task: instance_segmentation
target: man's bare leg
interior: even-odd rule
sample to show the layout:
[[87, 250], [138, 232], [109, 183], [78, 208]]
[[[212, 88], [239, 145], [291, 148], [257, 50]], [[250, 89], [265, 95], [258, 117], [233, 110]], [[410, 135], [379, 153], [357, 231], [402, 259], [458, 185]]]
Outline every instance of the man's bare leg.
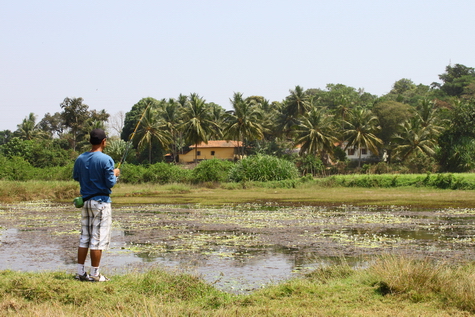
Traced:
[[77, 261], [78, 265], [77, 270], [77, 278], [81, 279], [84, 277], [82, 276], [87, 276], [84, 265], [87, 256], [88, 250], [88, 248], [86, 248], [78, 247], [78, 254]]
[[78, 264], [82, 264], [84, 265], [87, 255], [88, 251], [88, 248], [79, 247], [78, 250], [78, 258], [77, 260]]
[[91, 264], [92, 267], [99, 267], [101, 259], [102, 254], [102, 250], [90, 250]]

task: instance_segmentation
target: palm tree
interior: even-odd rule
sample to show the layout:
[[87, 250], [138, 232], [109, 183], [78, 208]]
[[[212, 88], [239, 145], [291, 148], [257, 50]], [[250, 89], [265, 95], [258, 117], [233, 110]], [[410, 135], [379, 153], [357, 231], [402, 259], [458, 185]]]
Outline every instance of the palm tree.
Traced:
[[406, 160], [411, 154], [423, 154], [429, 156], [431, 156], [435, 154], [434, 148], [436, 143], [436, 140], [431, 130], [424, 127], [424, 123], [418, 115], [405, 121], [400, 127], [399, 133], [398, 133], [393, 137], [393, 141], [397, 144], [394, 149], [394, 157], [400, 157], [402, 161]]
[[185, 145], [180, 143], [181, 137], [181, 133], [178, 129], [179, 124], [181, 124], [181, 116], [182, 106], [179, 102], [174, 99], [169, 99], [164, 105], [163, 112], [162, 110], [161, 115], [164, 121], [165, 127], [172, 139], [171, 148], [174, 160], [177, 157], [179, 148], [183, 147]]
[[287, 110], [290, 116], [297, 117], [304, 114], [308, 111], [309, 106], [308, 101], [308, 96], [305, 95], [304, 89], [300, 86], [296, 86], [294, 90], [290, 90], [290, 95], [286, 98], [285, 102]]
[[30, 113], [28, 117], [24, 119], [23, 119], [22, 123], [17, 125], [17, 130], [15, 133], [19, 135], [19, 137], [25, 140], [32, 140], [36, 138], [42, 138], [47, 136], [47, 133], [42, 130], [38, 124], [36, 124], [36, 117], [34, 113]]
[[350, 108], [351, 103], [348, 96], [342, 95], [337, 99], [337, 105], [336, 110], [341, 120], [342, 128], [344, 128], [344, 123], [346, 119], [351, 107]]
[[347, 143], [345, 149], [349, 148], [358, 149], [359, 155], [358, 166], [361, 166], [361, 149], [364, 148], [368, 149], [374, 154], [379, 154], [378, 147], [383, 145], [383, 141], [374, 135], [380, 130], [377, 117], [373, 115], [371, 111], [363, 107], [357, 107], [350, 110], [348, 120], [345, 120], [345, 127], [344, 136]]
[[323, 161], [325, 154], [332, 151], [336, 142], [338, 142], [335, 131], [335, 126], [333, 116], [328, 115], [325, 108], [312, 107], [310, 111], [306, 115], [302, 117], [301, 121], [297, 129], [297, 136], [296, 143], [301, 146], [300, 153], [301, 157], [305, 154], [316, 156], [319, 153]]
[[257, 105], [262, 115], [261, 124], [263, 131], [264, 135], [263, 139], [268, 141], [276, 139], [279, 134], [278, 132], [279, 130], [277, 127], [278, 114], [279, 102], [270, 102], [269, 100], [262, 98], [262, 101], [255, 105]]
[[437, 142], [437, 138], [443, 131], [443, 122], [438, 115], [438, 108], [435, 107], [435, 103], [428, 99], [421, 100], [413, 117], [408, 119], [400, 125], [397, 133], [393, 136], [392, 140], [396, 145], [394, 149], [394, 156], [399, 157], [404, 161], [413, 154], [415, 155], [420, 154], [431, 156], [435, 154], [434, 148]]
[[284, 101], [277, 110], [278, 111], [276, 123], [277, 130], [280, 134], [290, 140], [293, 136], [293, 132], [299, 123], [299, 117], [303, 115], [307, 112], [310, 107], [310, 101], [309, 96], [305, 94], [304, 89], [300, 86], [296, 86], [294, 90], [290, 90], [290, 95], [286, 97]]
[[416, 115], [418, 118], [423, 129], [428, 130], [427, 133], [435, 137], [439, 135], [444, 129], [442, 125], [444, 122], [439, 118], [438, 113], [439, 108], [436, 108], [435, 103], [428, 99], [424, 99], [420, 101], [417, 110]]
[[241, 155], [244, 156], [244, 144], [248, 141], [252, 141], [257, 139], [261, 139], [264, 137], [263, 128], [260, 123], [262, 119], [262, 113], [257, 103], [253, 100], [244, 100], [241, 93], [235, 93], [231, 102], [233, 107], [233, 111], [227, 111], [225, 119], [223, 133], [226, 137], [237, 141], [241, 141]]
[[212, 134], [212, 130], [216, 125], [216, 123], [212, 121], [209, 110], [204, 99], [195, 94], [191, 94], [183, 110], [183, 122], [180, 126], [180, 129], [183, 133], [185, 140], [190, 143], [195, 145], [195, 163], [197, 160], [197, 147], [200, 142], [208, 143], [208, 137]]
[[152, 108], [153, 107], [148, 107], [145, 112], [138, 128], [137, 133], [138, 138], [139, 136], [138, 147], [139, 149], [143, 149], [148, 146], [149, 152], [149, 162], [151, 165], [152, 159], [152, 143], [154, 140], [159, 142], [159, 143], [163, 148], [167, 148], [171, 142], [171, 137], [169, 133], [166, 129], [166, 125], [164, 121], [160, 117], [157, 112], [157, 110]]
[[275, 127], [274, 131], [276, 136], [282, 137], [288, 139], [292, 139], [295, 128], [298, 126], [299, 122], [298, 118], [293, 116], [288, 110], [288, 107], [281, 103], [277, 104], [275, 118]]
[[208, 104], [208, 105], [210, 113], [210, 118], [215, 124], [212, 128], [212, 132], [210, 136], [210, 138], [215, 139], [215, 140], [222, 139], [223, 135], [222, 127], [223, 127], [225, 116], [225, 111], [222, 107], [217, 104], [213, 103]]

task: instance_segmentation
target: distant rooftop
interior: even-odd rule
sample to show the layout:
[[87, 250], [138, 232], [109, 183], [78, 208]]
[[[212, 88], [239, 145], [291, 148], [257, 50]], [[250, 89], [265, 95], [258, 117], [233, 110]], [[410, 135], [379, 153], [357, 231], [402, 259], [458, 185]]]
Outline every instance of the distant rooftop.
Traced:
[[[240, 147], [242, 143], [241, 141], [235, 141], [217, 140], [211, 140], [213, 141], [208, 141], [208, 143], [207, 144], [203, 142], [197, 145], [197, 148], [219, 148], [232, 147], [232, 148], [236, 147]], [[190, 148], [195, 148], [195, 145], [191, 145]]]

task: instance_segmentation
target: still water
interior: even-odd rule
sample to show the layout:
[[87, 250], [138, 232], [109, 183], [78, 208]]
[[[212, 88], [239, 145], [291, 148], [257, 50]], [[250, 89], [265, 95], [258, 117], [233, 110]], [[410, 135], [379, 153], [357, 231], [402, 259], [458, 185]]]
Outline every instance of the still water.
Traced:
[[[367, 267], [374, 256], [390, 253], [432, 258], [443, 261], [475, 261], [475, 209], [420, 210], [416, 211], [400, 207], [377, 208], [373, 206], [358, 207], [350, 206], [325, 207], [321, 206], [302, 206], [284, 207], [268, 203], [256, 204], [228, 205], [214, 208], [183, 205], [156, 205], [114, 206], [112, 243], [110, 249], [104, 253], [101, 265], [104, 274], [112, 276], [132, 271], [142, 271], [154, 267], [160, 267], [173, 271], [197, 274], [220, 289], [235, 293], [245, 293], [259, 288], [269, 283], [274, 283], [300, 275], [319, 267], [345, 261], [354, 267]], [[42, 202], [0, 205], [0, 270], [8, 269], [24, 271], [63, 270], [74, 274], [76, 267], [76, 251], [79, 232], [79, 210], [69, 205]]]

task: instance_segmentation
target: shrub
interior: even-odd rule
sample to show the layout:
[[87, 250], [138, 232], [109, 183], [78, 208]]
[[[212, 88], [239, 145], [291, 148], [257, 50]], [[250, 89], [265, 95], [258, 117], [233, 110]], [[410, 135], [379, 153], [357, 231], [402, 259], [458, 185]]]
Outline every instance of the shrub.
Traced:
[[4, 180], [19, 181], [23, 181], [33, 179], [34, 171], [35, 173], [35, 168], [30, 165], [27, 161], [20, 157], [13, 157], [10, 159], [5, 158], [7, 157], [0, 156], [0, 179]]
[[276, 181], [297, 178], [299, 174], [295, 165], [288, 161], [271, 156], [265, 155], [255, 155], [243, 159], [237, 162], [231, 169], [229, 175], [229, 179], [236, 182], [247, 181]]
[[64, 166], [72, 162], [72, 160], [68, 151], [61, 148], [59, 144], [54, 142], [50, 140], [38, 140], [33, 142], [31, 149], [32, 157], [28, 160], [32, 166], [40, 168], [54, 167], [57, 166]]
[[409, 170], [412, 173], [419, 173], [434, 172], [441, 168], [437, 165], [437, 164], [434, 158], [421, 154], [417, 154], [419, 155], [414, 155], [409, 158], [405, 164], [405, 165]]
[[16, 157], [22, 157], [25, 161], [29, 161], [32, 157], [32, 147], [35, 141], [27, 140], [23, 140], [17, 137], [13, 137], [8, 143], [1, 146], [3, 155], [9, 159]]
[[121, 162], [122, 159], [124, 155], [126, 155], [125, 160], [125, 162], [129, 162], [127, 163], [133, 162], [134, 156], [134, 150], [127, 147], [130, 145], [125, 141], [121, 139], [117, 140], [109, 140], [107, 146], [104, 151], [105, 154], [107, 154], [112, 157], [115, 162]]
[[306, 155], [298, 158], [297, 161], [298, 168], [302, 176], [309, 175], [307, 174], [315, 176], [319, 174], [323, 174], [325, 168], [320, 158], [317, 157], [313, 155]]
[[66, 166], [56, 166], [44, 168], [35, 168], [31, 180], [55, 181], [72, 181], [73, 167], [74, 163], [71, 163]]
[[371, 166], [369, 170], [370, 173], [375, 174], [385, 174], [390, 172], [391, 170], [391, 169], [390, 165], [385, 162], [378, 162], [378, 163]]
[[19, 157], [31, 164], [31, 166], [41, 168], [57, 166], [64, 166], [68, 164], [72, 161], [70, 157], [70, 152], [61, 148], [60, 143], [53, 140], [22, 140], [16, 137], [6, 144], [2, 146], [2, 151], [5, 157], [12, 159], [15, 157]]
[[139, 184], [144, 182], [144, 174], [146, 170], [145, 167], [137, 165], [129, 164], [124, 164], [121, 168], [120, 180], [125, 183], [135, 184]]
[[170, 183], [179, 183], [188, 182], [191, 178], [191, 171], [183, 169], [179, 166], [162, 162], [147, 166], [127, 164], [122, 166], [120, 179], [125, 183], [137, 184], [146, 182], [163, 184]]
[[228, 180], [228, 176], [230, 169], [235, 165], [230, 161], [215, 159], [201, 161], [192, 171], [192, 178], [194, 182], [224, 182]]
[[184, 169], [177, 165], [160, 162], [161, 163], [156, 163], [147, 167], [144, 176], [144, 181], [149, 182], [162, 184], [171, 183], [177, 183], [188, 182], [190, 178], [191, 171]]

